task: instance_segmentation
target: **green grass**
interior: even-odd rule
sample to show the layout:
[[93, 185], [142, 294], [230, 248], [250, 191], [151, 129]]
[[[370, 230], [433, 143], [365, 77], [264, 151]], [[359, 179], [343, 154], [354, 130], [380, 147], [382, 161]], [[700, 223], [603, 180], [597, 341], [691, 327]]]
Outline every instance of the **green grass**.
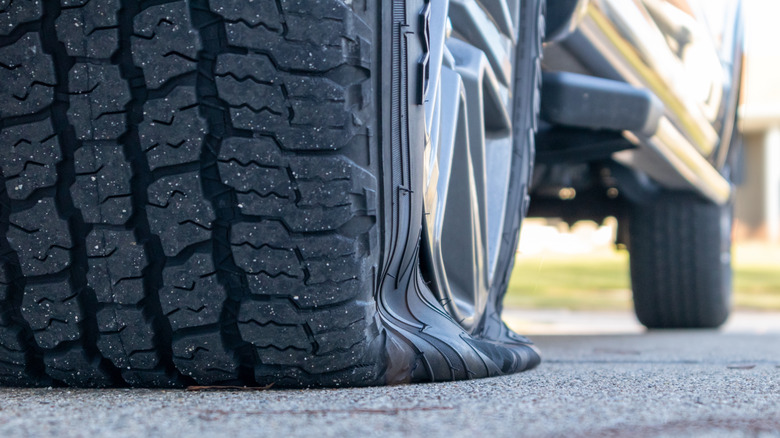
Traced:
[[[506, 300], [506, 305], [527, 308], [562, 308], [576, 310], [614, 310], [631, 308], [630, 282], [627, 251], [601, 251], [595, 254], [571, 255], [552, 254], [533, 256], [518, 255]], [[736, 248], [735, 271], [734, 275], [735, 305], [740, 308], [764, 310], [780, 310], [780, 256], [773, 251], [766, 253], [750, 248]]]

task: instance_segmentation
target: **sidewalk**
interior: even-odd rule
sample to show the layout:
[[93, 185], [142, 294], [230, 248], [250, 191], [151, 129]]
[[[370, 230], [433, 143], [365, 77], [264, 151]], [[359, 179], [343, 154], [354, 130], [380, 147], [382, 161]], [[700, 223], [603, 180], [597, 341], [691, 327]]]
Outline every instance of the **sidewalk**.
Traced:
[[[611, 334], [634, 334], [643, 333], [647, 330], [639, 323], [633, 313], [629, 311], [578, 311], [541, 309], [527, 310], [512, 308], [506, 308], [503, 315], [506, 322], [515, 331], [524, 335], [588, 335]], [[732, 314], [726, 325], [719, 331], [724, 333], [745, 334], [761, 334], [780, 333], [780, 313], [773, 312], [738, 311]]]

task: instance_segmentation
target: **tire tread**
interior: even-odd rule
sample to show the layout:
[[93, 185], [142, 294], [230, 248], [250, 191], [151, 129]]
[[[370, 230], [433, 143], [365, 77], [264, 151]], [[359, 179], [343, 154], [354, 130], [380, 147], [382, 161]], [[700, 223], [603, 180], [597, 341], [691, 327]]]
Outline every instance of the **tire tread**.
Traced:
[[366, 362], [370, 341], [379, 335], [372, 296], [378, 247], [376, 231], [378, 172], [370, 59], [375, 32], [371, 9], [339, 0], [310, 3], [293, 0], [175, 0], [143, 2], [128, 0], [29, 0], [0, 8], [0, 81], [7, 85], [0, 106], [0, 201], [6, 207], [0, 217], [0, 385], [179, 386], [190, 384], [264, 384], [317, 386], [376, 379], [380, 365]]

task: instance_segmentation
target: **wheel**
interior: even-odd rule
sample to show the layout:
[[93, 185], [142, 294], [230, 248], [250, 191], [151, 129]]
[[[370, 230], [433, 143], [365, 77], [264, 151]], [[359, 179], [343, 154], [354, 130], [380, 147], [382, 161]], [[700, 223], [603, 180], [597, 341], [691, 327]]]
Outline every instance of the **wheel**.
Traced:
[[[96, 386], [275, 385], [279, 387], [370, 385], [476, 378], [517, 372], [535, 366], [540, 358], [530, 342], [506, 329], [499, 317], [527, 195], [537, 114], [544, 10], [542, 1], [492, 0], [442, 2], [423, 0], [258, 0], [81, 1], [31, 0], [0, 6], [0, 188], [0, 384]], [[471, 257], [462, 261], [434, 256], [460, 250]], [[450, 240], [455, 227], [472, 239]]]
[[650, 328], [713, 328], [721, 326], [726, 320], [730, 311], [732, 280], [731, 257], [731, 235], [733, 212], [731, 204], [720, 206], [702, 199], [694, 194], [665, 192], [650, 203], [633, 207], [629, 228], [631, 276], [636, 313], [641, 323]]

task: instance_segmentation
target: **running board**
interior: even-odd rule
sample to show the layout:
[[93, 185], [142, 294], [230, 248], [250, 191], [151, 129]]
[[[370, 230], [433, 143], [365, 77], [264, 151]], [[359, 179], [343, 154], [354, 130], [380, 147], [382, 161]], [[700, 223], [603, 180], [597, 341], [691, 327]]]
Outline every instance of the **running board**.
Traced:
[[627, 83], [572, 73], [544, 73], [541, 112], [541, 119], [554, 125], [623, 132], [623, 136], [639, 148], [614, 153], [612, 157], [622, 164], [645, 173], [666, 189], [693, 191], [718, 204], [726, 204], [731, 198], [732, 186], [694, 146], [664, 114], [664, 106], [654, 94], [646, 89], [637, 88]]
[[631, 131], [647, 135], [654, 135], [664, 111], [663, 105], [655, 95], [648, 90], [634, 87], [624, 82], [599, 78], [575, 73], [545, 72], [543, 76], [543, 83], [541, 115], [542, 119], [553, 124], [573, 127], [622, 131]]

